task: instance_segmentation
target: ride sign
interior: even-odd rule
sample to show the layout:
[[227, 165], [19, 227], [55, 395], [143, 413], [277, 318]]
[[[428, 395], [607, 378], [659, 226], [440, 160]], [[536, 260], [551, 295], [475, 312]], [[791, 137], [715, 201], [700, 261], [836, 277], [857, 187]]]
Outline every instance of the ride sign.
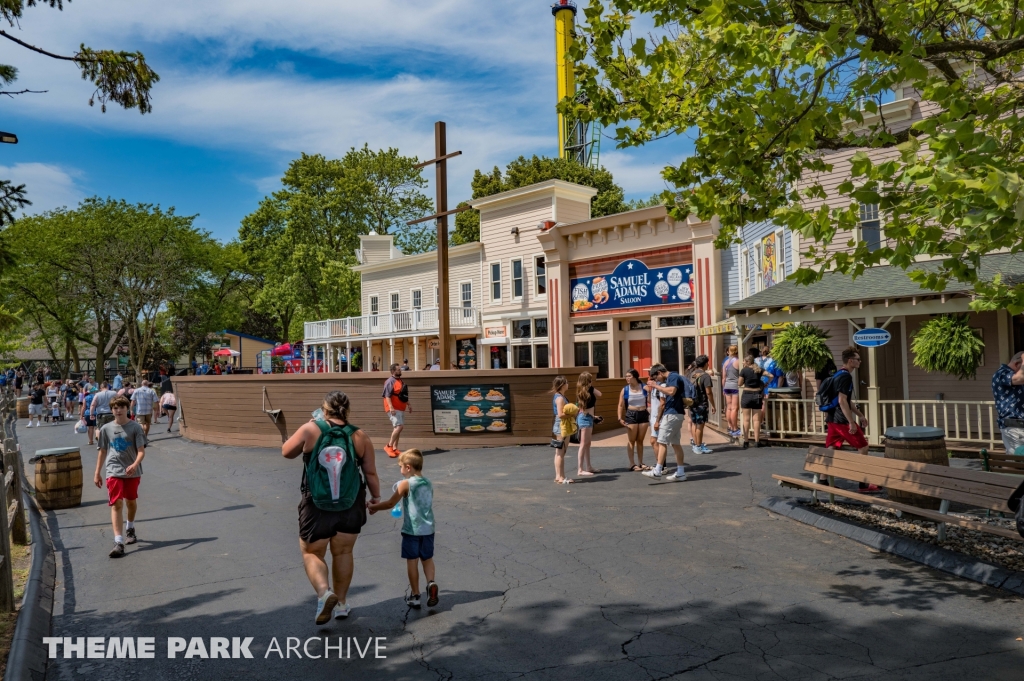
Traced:
[[867, 328], [854, 333], [853, 340], [856, 345], [864, 347], [877, 347], [885, 345], [891, 340], [892, 336], [887, 330], [879, 328]]
[[574, 278], [570, 280], [571, 300], [571, 312], [575, 313], [690, 303], [695, 297], [694, 285], [691, 279], [693, 265], [674, 265], [658, 268], [650, 268], [640, 260], [630, 259], [618, 264], [610, 275]]

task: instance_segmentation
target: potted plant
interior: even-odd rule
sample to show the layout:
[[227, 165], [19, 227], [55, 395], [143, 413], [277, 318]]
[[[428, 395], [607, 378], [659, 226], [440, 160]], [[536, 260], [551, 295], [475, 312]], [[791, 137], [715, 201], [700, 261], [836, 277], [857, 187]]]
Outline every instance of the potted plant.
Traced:
[[788, 373], [810, 368], [816, 371], [821, 370], [833, 355], [826, 342], [829, 337], [828, 332], [812, 324], [792, 324], [776, 334], [772, 348], [772, 355], [782, 370]]
[[956, 376], [961, 380], [974, 378], [984, 356], [984, 342], [969, 324], [967, 314], [948, 314], [936, 317], [923, 324], [913, 337], [911, 348], [914, 354], [914, 364], [929, 372], [940, 372]]

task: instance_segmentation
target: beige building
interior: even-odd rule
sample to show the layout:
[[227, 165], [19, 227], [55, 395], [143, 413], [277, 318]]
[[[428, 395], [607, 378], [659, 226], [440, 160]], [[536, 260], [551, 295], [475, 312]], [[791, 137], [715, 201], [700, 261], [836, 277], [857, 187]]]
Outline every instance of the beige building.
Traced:
[[621, 377], [631, 366], [645, 372], [654, 362], [663, 362], [676, 371], [701, 352], [713, 353], [711, 339], [700, 339], [696, 330], [720, 317], [722, 302], [718, 285], [720, 257], [713, 247], [714, 225], [695, 221], [675, 222], [661, 206], [590, 220], [590, 201], [597, 190], [558, 180], [551, 180], [472, 201], [480, 216], [480, 242], [452, 247], [449, 252], [450, 320], [453, 342], [443, 353], [438, 346], [436, 252], [407, 256], [394, 247], [392, 237], [372, 234], [362, 237], [358, 256], [362, 288], [360, 317], [306, 323], [305, 344], [325, 349], [332, 370], [349, 368], [340, 359], [361, 348], [366, 369], [407, 361], [418, 370], [438, 360], [444, 368], [531, 368], [597, 366], [600, 377]]

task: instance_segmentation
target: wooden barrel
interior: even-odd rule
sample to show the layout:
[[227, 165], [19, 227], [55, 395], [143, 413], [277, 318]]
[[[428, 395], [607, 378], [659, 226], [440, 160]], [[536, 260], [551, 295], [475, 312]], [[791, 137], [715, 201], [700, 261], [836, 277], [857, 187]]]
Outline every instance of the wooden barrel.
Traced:
[[[948, 454], [944, 438], [944, 431], [940, 428], [916, 426], [888, 428], [885, 433], [885, 458], [904, 460], [936, 465], [949, 466]], [[890, 500], [930, 510], [939, 510], [941, 500], [935, 498], [892, 489], [887, 489], [887, 495]]]
[[41, 507], [48, 510], [75, 507], [81, 504], [83, 484], [83, 474], [81, 456], [78, 448], [59, 448], [37, 451], [35, 466], [35, 484], [37, 499]]
[[28, 406], [30, 397], [24, 396], [26, 397], [18, 397], [16, 403], [16, 412], [18, 418], [28, 418], [29, 414]]

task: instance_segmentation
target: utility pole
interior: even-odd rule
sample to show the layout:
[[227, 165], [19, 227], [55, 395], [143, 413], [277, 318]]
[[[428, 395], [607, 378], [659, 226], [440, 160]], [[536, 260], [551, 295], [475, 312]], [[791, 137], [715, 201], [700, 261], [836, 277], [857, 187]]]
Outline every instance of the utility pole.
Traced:
[[468, 210], [469, 207], [448, 210], [446, 160], [462, 154], [460, 150], [452, 153], [446, 152], [446, 123], [438, 120], [435, 124], [435, 158], [416, 165], [416, 169], [434, 164], [436, 173], [435, 184], [436, 191], [435, 214], [408, 222], [408, 226], [436, 219], [437, 237], [438, 289], [438, 330], [442, 371], [446, 370], [450, 362], [450, 320], [448, 258], [448, 216]]

